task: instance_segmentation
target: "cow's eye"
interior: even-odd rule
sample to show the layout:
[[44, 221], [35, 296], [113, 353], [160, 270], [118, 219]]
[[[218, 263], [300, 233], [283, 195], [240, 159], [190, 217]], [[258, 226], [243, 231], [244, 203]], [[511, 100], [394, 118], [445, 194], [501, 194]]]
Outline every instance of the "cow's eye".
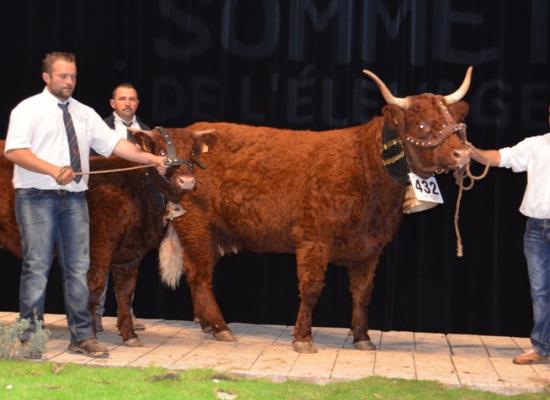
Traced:
[[421, 138], [425, 137], [431, 132], [431, 128], [428, 124], [424, 122], [420, 122], [416, 129], [416, 131], [417, 137]]
[[161, 156], [165, 156], [165, 154], [164, 150], [160, 150], [159, 155]]

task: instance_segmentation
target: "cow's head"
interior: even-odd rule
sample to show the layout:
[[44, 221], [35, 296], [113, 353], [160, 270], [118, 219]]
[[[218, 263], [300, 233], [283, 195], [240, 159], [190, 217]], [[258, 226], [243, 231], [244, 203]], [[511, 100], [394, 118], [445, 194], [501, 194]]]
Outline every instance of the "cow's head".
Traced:
[[131, 130], [136, 142], [143, 150], [154, 154], [167, 156], [169, 165], [165, 177], [174, 191], [180, 194], [184, 191], [192, 190], [195, 186], [194, 167], [203, 167], [198, 158], [200, 154], [206, 146], [211, 145], [215, 142], [215, 137], [210, 131], [206, 132], [195, 132], [182, 128], [156, 128], [149, 131], [135, 130]]
[[387, 104], [383, 111], [386, 128], [396, 132], [403, 146], [411, 170], [420, 176], [425, 178], [433, 174], [463, 167], [470, 162], [469, 150], [466, 145], [466, 126], [463, 122], [469, 110], [467, 103], [461, 101], [468, 89], [471, 81], [472, 67], [469, 67], [462, 85], [453, 93], [445, 96], [428, 93], [400, 98], [394, 96], [380, 78], [370, 71], [362, 71], [374, 80], [382, 94]]

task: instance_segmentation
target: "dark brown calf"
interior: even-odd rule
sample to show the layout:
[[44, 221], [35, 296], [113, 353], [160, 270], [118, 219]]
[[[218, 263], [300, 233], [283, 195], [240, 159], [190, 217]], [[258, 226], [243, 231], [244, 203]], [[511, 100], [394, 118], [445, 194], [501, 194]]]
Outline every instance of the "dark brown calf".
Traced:
[[[93, 317], [100, 296], [105, 284], [106, 274], [110, 271], [113, 277], [113, 285], [117, 300], [118, 312], [118, 327], [124, 343], [130, 346], [142, 345], [133, 329], [130, 310], [132, 297], [135, 287], [139, 265], [144, 255], [151, 249], [158, 247], [165, 231], [165, 222], [163, 216], [165, 210], [163, 198], [157, 197], [160, 192], [167, 199], [178, 202], [183, 191], [191, 189], [194, 185], [194, 179], [186, 164], [177, 168], [169, 168], [166, 179], [159, 176], [153, 168], [132, 171], [93, 175], [90, 177], [87, 195], [90, 217], [90, 253], [91, 263], [88, 275], [88, 283], [90, 294], [89, 308]], [[3, 189], [0, 193], [0, 244], [17, 257], [21, 257], [20, 238], [14, 210], [14, 190], [11, 182], [13, 166], [3, 155], [4, 141], [0, 141], [0, 184]], [[191, 131], [186, 131], [177, 138], [179, 157], [187, 159], [201, 146], [201, 141]], [[91, 157], [90, 168], [94, 171], [128, 167], [136, 165], [116, 157]], [[135, 134], [138, 144], [150, 151], [156, 151], [160, 148], [155, 143], [164, 141], [157, 130], [147, 133], [139, 132]]]

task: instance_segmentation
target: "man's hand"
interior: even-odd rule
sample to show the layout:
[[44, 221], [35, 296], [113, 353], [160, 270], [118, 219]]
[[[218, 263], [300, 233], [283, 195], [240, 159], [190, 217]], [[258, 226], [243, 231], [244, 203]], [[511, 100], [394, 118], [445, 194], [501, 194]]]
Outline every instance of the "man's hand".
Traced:
[[160, 175], [163, 176], [166, 174], [168, 168], [167, 164], [167, 160], [166, 156], [159, 156], [153, 155], [154, 159], [153, 161], [156, 165], [156, 167], [155, 167]]
[[60, 185], [66, 185], [73, 181], [76, 175], [75, 173], [70, 166], [62, 166], [64, 167], [59, 167], [56, 173], [51, 176], [57, 181], [55, 182], [59, 184]]
[[500, 162], [500, 154], [498, 150], [483, 150], [479, 149], [474, 146], [469, 142], [467, 142], [468, 147], [471, 159], [475, 160], [477, 162], [485, 165], [494, 166], [498, 166]]
[[133, 143], [125, 139], [120, 139], [112, 152], [117, 156], [130, 161], [145, 164], [155, 164], [155, 168], [163, 177], [166, 173], [167, 169], [165, 156], [158, 156], [152, 153], [146, 152], [144, 151]]

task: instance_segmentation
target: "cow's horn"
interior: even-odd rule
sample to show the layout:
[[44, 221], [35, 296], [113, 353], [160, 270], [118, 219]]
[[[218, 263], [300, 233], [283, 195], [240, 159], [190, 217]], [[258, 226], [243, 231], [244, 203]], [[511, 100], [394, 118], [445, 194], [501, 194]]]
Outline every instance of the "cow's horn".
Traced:
[[133, 135], [138, 132], [141, 132], [146, 134], [147, 136], [152, 137], [154, 136], [152, 130], [145, 130], [138, 128], [133, 128], [129, 127], [126, 129], [132, 133], [132, 135]]
[[403, 109], [407, 109], [409, 105], [409, 102], [407, 98], [399, 98], [394, 96], [384, 83], [377, 75], [370, 71], [364, 68], [363, 73], [364, 73], [374, 80], [387, 104], [393, 104], [398, 106]]
[[194, 135], [199, 136], [203, 136], [201, 135], [212, 133], [216, 131], [215, 129], [204, 129], [206, 130], [201, 130], [193, 131]]
[[444, 97], [447, 104], [448, 105], [455, 103], [459, 101], [464, 97], [468, 90], [471, 82], [471, 76], [473, 68], [472, 66], [469, 66], [466, 73], [463, 83], [461, 85], [455, 92]]

